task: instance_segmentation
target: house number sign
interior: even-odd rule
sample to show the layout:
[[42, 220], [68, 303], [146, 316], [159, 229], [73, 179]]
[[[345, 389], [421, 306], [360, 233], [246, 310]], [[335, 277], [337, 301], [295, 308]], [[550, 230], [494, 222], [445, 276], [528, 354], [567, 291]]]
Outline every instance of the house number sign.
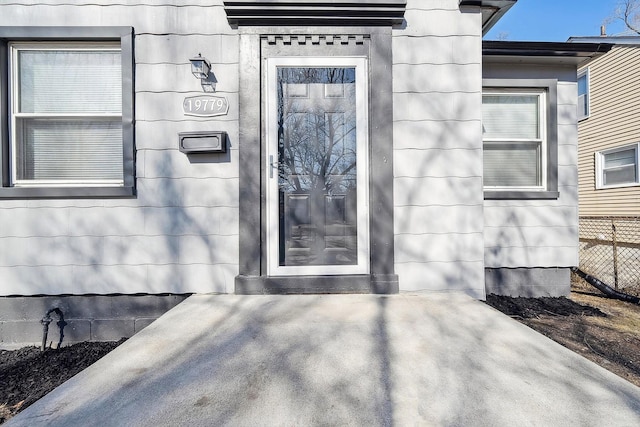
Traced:
[[199, 95], [201, 96], [187, 97], [183, 100], [183, 110], [185, 115], [208, 117], [225, 115], [228, 113], [229, 105], [228, 101], [226, 97], [220, 97], [204, 95]]

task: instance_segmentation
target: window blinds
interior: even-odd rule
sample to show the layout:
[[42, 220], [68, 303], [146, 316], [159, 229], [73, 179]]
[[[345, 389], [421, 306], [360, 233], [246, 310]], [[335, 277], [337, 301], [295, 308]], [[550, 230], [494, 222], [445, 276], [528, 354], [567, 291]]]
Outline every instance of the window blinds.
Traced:
[[536, 142], [532, 143], [514, 144], [500, 144], [484, 143], [484, 186], [493, 186], [532, 187], [540, 184], [541, 171], [540, 158], [540, 144]]
[[78, 180], [82, 181], [123, 180], [123, 172], [122, 129], [121, 120], [68, 120], [24, 119], [18, 121], [18, 134], [21, 141], [18, 152], [18, 180]]
[[15, 153], [16, 179], [23, 181], [66, 181], [87, 183], [96, 182], [123, 183], [122, 110], [122, 78], [120, 52], [111, 50], [100, 51], [68, 50], [20, 50], [18, 54], [18, 110], [15, 115]]
[[542, 146], [539, 111], [540, 96], [536, 94], [494, 94], [483, 96], [483, 128], [484, 150], [484, 187], [535, 187], [542, 185]]
[[85, 114], [102, 113], [121, 114], [122, 104], [121, 61], [119, 52], [109, 51], [34, 51], [20, 51], [19, 56], [20, 73], [19, 80], [20, 113], [81, 113]]
[[483, 121], [484, 139], [491, 139], [498, 138], [505, 139], [535, 139], [539, 138], [538, 95], [485, 95], [483, 98]]
[[638, 182], [636, 174], [637, 167], [636, 162], [637, 157], [635, 148], [609, 153], [604, 155], [604, 166], [603, 171], [604, 185], [611, 185], [629, 183], [634, 183]]

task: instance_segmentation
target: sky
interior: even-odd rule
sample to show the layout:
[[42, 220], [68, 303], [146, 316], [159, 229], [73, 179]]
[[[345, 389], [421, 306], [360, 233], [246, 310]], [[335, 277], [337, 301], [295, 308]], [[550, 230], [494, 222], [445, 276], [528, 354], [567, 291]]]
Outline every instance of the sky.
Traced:
[[[600, 27], [606, 19], [614, 13], [619, 0], [518, 0], [516, 4], [512, 7], [484, 37], [485, 40], [534, 41], [566, 42], [570, 36], [600, 36]], [[625, 29], [624, 23], [618, 21], [607, 25], [607, 35], [620, 35]]]

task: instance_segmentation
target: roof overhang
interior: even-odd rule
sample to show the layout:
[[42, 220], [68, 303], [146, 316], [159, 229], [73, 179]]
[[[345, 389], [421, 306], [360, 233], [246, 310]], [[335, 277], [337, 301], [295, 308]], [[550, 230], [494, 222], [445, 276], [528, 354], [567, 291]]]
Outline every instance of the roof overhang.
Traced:
[[578, 65], [597, 56], [599, 56], [611, 50], [614, 44], [606, 43], [574, 43], [552, 42], [523, 42], [501, 41], [483, 41], [483, 62], [520, 63], [546, 63]]
[[481, 7], [482, 19], [482, 34], [485, 35], [495, 24], [518, 0], [459, 0], [459, 7], [468, 6]]
[[234, 26], [370, 26], [388, 26], [401, 25], [404, 21], [404, 14], [406, 7], [406, 0], [370, 0], [366, 1], [350, 0], [224, 0], [224, 7], [229, 23]]
[[640, 36], [587, 36], [585, 37], [570, 37], [567, 42], [570, 43], [607, 43], [615, 45], [623, 45], [640, 46]]

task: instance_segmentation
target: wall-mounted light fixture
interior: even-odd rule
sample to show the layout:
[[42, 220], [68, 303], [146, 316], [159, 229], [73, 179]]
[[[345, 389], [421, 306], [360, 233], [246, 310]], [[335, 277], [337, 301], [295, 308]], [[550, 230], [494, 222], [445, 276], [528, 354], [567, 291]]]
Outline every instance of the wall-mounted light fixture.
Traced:
[[191, 71], [193, 75], [197, 78], [201, 80], [201, 84], [203, 91], [208, 92], [215, 92], [215, 86], [216, 80], [211, 71], [211, 65], [209, 61], [199, 53], [198, 56], [190, 59], [191, 65]]

